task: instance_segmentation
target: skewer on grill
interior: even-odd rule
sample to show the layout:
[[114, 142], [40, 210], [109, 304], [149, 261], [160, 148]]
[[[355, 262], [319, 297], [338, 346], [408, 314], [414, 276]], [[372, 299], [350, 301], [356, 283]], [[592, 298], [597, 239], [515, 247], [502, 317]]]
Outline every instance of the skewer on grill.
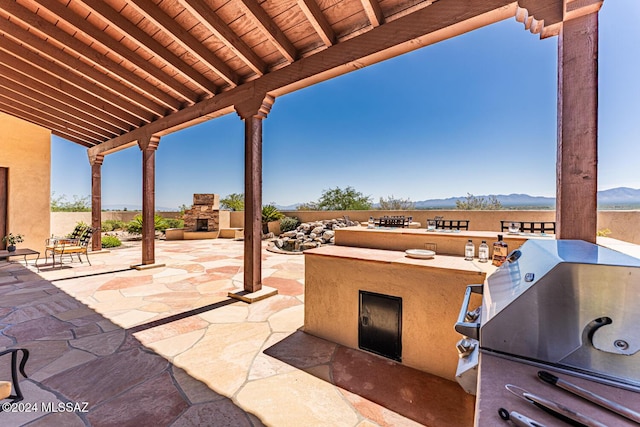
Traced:
[[508, 391], [532, 404], [559, 419], [571, 425], [578, 427], [607, 427], [606, 425], [584, 414], [578, 412], [558, 403], [533, 394], [521, 388], [511, 384], [504, 385]]
[[515, 411], [509, 413], [505, 408], [500, 408], [498, 412], [501, 418], [506, 421], [511, 420], [514, 425], [520, 427], [546, 427], [546, 426], [538, 422]]
[[633, 410], [594, 393], [560, 378], [546, 371], [538, 371], [538, 377], [543, 381], [550, 384], [555, 385], [571, 393], [607, 409], [617, 414], [625, 417], [635, 422], [640, 424], [640, 413]]

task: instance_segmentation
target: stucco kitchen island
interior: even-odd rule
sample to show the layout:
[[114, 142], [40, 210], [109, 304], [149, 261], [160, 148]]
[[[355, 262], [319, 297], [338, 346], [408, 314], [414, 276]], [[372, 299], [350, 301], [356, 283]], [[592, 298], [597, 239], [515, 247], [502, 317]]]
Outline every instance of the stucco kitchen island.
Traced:
[[[362, 318], [367, 322], [373, 322], [361, 310], [362, 292], [392, 298], [400, 303], [400, 336], [401, 356], [399, 361], [403, 364], [454, 381], [458, 357], [455, 344], [461, 337], [453, 328], [458, 316], [461, 300], [467, 284], [483, 284], [486, 276], [496, 268], [489, 263], [480, 263], [476, 260], [467, 262], [462, 257], [437, 255], [431, 259], [414, 259], [399, 251], [338, 246], [327, 246], [305, 251], [305, 332], [355, 349], [359, 349], [359, 324]], [[386, 336], [392, 327], [382, 324]], [[476, 297], [475, 306], [480, 305], [480, 296]]]

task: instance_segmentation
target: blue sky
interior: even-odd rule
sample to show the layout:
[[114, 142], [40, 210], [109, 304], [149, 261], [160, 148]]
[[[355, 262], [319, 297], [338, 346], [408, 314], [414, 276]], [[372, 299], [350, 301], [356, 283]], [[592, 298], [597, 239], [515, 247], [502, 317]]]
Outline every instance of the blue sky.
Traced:
[[[380, 197], [408, 198], [413, 201], [467, 195], [524, 193], [555, 197], [557, 81], [557, 37], [541, 40], [526, 30], [513, 18], [278, 98], [264, 124], [263, 149], [263, 202], [284, 205], [317, 200], [325, 189], [351, 186], [378, 202]], [[640, 12], [640, 0], [607, 0], [600, 13], [599, 82], [599, 190], [622, 186], [640, 188], [640, 54], [640, 34], [636, 27]], [[244, 160], [243, 124], [234, 113], [163, 137], [156, 155], [156, 206], [172, 208], [192, 204], [192, 193], [242, 193]], [[106, 156], [102, 167], [103, 205], [141, 205], [141, 152], [135, 147]], [[85, 148], [53, 136], [52, 145], [52, 190], [55, 196], [89, 196], [91, 191], [91, 174]], [[498, 170], [504, 178], [495, 177]]]

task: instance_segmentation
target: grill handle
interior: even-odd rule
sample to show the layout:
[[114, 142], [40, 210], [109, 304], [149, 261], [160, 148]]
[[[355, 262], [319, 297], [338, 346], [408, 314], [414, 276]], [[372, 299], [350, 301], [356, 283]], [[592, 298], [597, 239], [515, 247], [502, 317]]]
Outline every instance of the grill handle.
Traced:
[[454, 327], [456, 331], [464, 336], [475, 339], [479, 339], [480, 322], [470, 323], [472, 322], [466, 322], [465, 319], [467, 313], [470, 300], [472, 293], [483, 294], [483, 284], [475, 284], [473, 285], [468, 285], [466, 289], [462, 306], [456, 323]]

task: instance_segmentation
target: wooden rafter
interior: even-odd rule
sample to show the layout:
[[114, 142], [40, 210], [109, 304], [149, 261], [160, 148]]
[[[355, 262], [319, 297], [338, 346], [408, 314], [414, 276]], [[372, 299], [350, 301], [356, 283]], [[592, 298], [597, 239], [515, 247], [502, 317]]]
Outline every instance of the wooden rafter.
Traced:
[[133, 39], [149, 52], [160, 57], [174, 68], [180, 74], [207, 92], [211, 95], [217, 93], [218, 89], [211, 81], [191, 67], [162, 45], [131, 22], [126, 19], [119, 13], [106, 4], [101, 0], [76, 0], [84, 5], [90, 12], [99, 16], [111, 26], [117, 28], [128, 37]]
[[27, 45], [34, 51], [48, 58], [56, 64], [69, 70], [70, 75], [77, 74], [81, 81], [90, 80], [113, 94], [108, 99], [113, 100], [111, 104], [119, 108], [123, 102], [128, 100], [132, 104], [125, 111], [138, 117], [136, 121], [150, 122], [156, 116], [165, 114], [167, 108], [157, 104], [121, 83], [114, 80], [103, 72], [78, 59], [79, 57], [69, 54], [73, 51], [64, 51], [31, 32], [18, 28], [8, 28], [12, 25], [7, 21], [1, 20], [0, 25], [0, 33], [5, 33], [9, 37], [16, 39], [16, 43]]
[[[60, 29], [11, 0], [0, 0], [0, 9], [9, 16], [13, 22], [18, 21], [22, 22], [29, 28], [28, 32], [19, 28], [8, 25], [0, 27], [0, 33], [12, 33], [24, 43], [28, 42], [33, 49], [45, 53], [53, 60], [63, 64], [67, 64], [73, 69], [78, 70], [82, 69], [83, 75], [115, 93], [122, 99], [158, 115], [165, 115], [167, 109], [175, 111], [180, 107], [180, 103], [157, 87], [134, 74], [120, 65], [114, 63], [92, 50], [87, 49], [86, 45]], [[113, 76], [126, 82], [137, 90], [129, 90], [130, 88], [114, 80]], [[64, 47], [64, 51], [44, 40], [55, 40]], [[148, 94], [149, 98], [144, 97], [141, 92]], [[41, 38], [35, 37], [34, 33], [40, 34]], [[83, 57], [84, 63], [80, 61], [77, 57]], [[90, 63], [94, 67], [89, 67], [85, 63]]]
[[297, 57], [297, 51], [295, 47], [287, 37], [273, 21], [257, 2], [256, 0], [241, 0], [240, 3], [248, 16], [253, 20], [260, 29], [264, 35], [280, 52], [289, 63], [293, 62]]
[[108, 137], [108, 135], [117, 135], [123, 132], [119, 129], [114, 129], [112, 125], [88, 115], [79, 110], [71, 108], [62, 101], [48, 97], [44, 94], [35, 90], [17, 83], [8, 79], [1, 81], [0, 86], [6, 89], [2, 92], [6, 94], [11, 93], [24, 105], [28, 105], [47, 114], [55, 115], [67, 121], [96, 134], [97, 136]]
[[260, 93], [278, 96], [350, 71], [494, 22], [498, 18], [516, 17], [533, 30], [542, 29], [541, 36], [556, 34], [566, 20], [597, 10], [603, 0], [413, 0], [189, 0], [0, 0], [0, 79], [5, 80], [0, 111], [14, 114], [51, 129], [53, 133], [103, 153], [112, 152], [132, 144], [142, 135], [163, 135], [233, 111], [234, 105]]
[[[85, 79], [73, 69], [56, 63], [46, 63], [42, 57], [15, 43], [11, 43], [5, 36], [0, 42], [0, 49], [9, 53], [14, 58], [9, 60], [17, 70], [23, 70], [33, 76], [41, 76], [40, 81], [44, 83], [50, 80], [46, 75], [61, 77], [56, 77], [58, 81], [66, 82], [67, 86], [77, 88], [70, 92], [81, 101], [91, 99], [90, 103], [94, 104], [98, 103], [100, 108], [117, 120], [127, 124], [123, 129], [128, 129], [129, 127], [151, 122], [153, 117], [150, 113], [137, 106], [130, 105], [126, 110], [120, 109], [122, 99], [113, 93], [104, 89]], [[21, 66], [15, 59], [18, 55], [22, 57]], [[80, 70], [85, 69], [84, 64], [76, 64]], [[24, 39], [29, 39], [29, 35], [25, 35]], [[70, 60], [71, 65], [76, 61]]]
[[151, 76], [172, 90], [186, 101], [192, 102], [198, 98], [197, 94], [174, 79], [163, 71], [149, 65], [148, 61], [133, 52], [118, 41], [112, 38], [101, 30], [93, 26], [85, 20], [81, 19], [70, 10], [62, 5], [56, 2], [41, 0], [35, 0], [40, 2], [40, 5], [68, 25], [75, 28], [85, 36], [90, 38], [93, 42], [98, 43], [104, 48], [112, 52]]
[[377, 0], [361, 0], [363, 8], [372, 26], [376, 27], [384, 23], [384, 16], [381, 8]]
[[23, 86], [28, 87], [38, 92], [45, 94], [53, 99], [58, 98], [69, 105], [73, 106], [106, 123], [114, 123], [114, 131], [109, 134], [119, 133], [132, 127], [131, 123], [113, 114], [113, 107], [93, 95], [81, 91], [72, 85], [34, 67], [26, 65], [13, 56], [0, 52], [0, 75], [7, 79], [12, 80]]
[[179, 0], [182, 5], [187, 9], [189, 13], [201, 20], [202, 25], [206, 26], [218, 38], [253, 70], [258, 76], [262, 76], [266, 70], [266, 64], [258, 56], [238, 35], [234, 33], [214, 11], [202, 0]]
[[323, 14], [320, 8], [314, 0], [298, 0], [298, 5], [319, 36], [327, 47], [333, 45], [336, 39], [335, 34], [331, 26]]
[[87, 134], [86, 130], [78, 127], [55, 114], [51, 115], [39, 109], [32, 107], [23, 101], [19, 101], [9, 92], [0, 87], [0, 105], [6, 112], [22, 119], [42, 126], [43, 123], [56, 134], [75, 142], [88, 147], [96, 145], [99, 140]]
[[228, 83], [230, 87], [236, 87], [239, 81], [238, 75], [226, 65], [227, 64], [217, 57], [193, 36], [176, 22], [158, 8], [149, 8], [148, 0], [132, 0], [130, 5], [161, 29], [172, 36], [175, 42], [180, 44], [183, 48], [203, 62]]
[[[79, 98], [84, 98], [89, 96], [82, 93], [64, 82], [59, 81], [46, 74], [40, 77], [41, 80], [49, 83], [43, 83], [30, 77], [38, 75], [39, 70], [32, 70], [28, 76], [9, 67], [17, 60], [6, 55], [0, 53], [0, 75], [8, 81], [12, 81], [17, 85], [33, 90], [36, 93], [53, 101], [58, 100], [68, 107], [67, 113], [77, 108]], [[78, 112], [82, 113], [101, 121], [104, 123], [111, 123], [114, 119], [96, 106], [95, 100], [91, 99], [83, 99], [84, 104]], [[108, 138], [120, 133], [116, 128], [115, 131], [100, 133], [99, 137], [104, 138]], [[41, 100], [41, 102], [48, 104], [47, 100]], [[124, 122], [122, 126], [128, 128]], [[55, 88], [57, 84], [59, 88]]]
[[[143, 135], [161, 133], [169, 129], [180, 128], [207, 115], [226, 110], [256, 93], [265, 93], [277, 96], [284, 94], [319, 81], [318, 75], [325, 78], [345, 73], [362, 65], [376, 62], [389, 55], [411, 50], [443, 39], [467, 32], [473, 29], [514, 16], [516, 7], [510, 0], [471, 0], [453, 7], [446, 2], [437, 2], [430, 8], [426, 8], [378, 27], [358, 37], [337, 44], [313, 55], [298, 60], [287, 67], [270, 72], [258, 80], [252, 81], [239, 86], [232, 91], [228, 91], [152, 123], [90, 149], [91, 154], [107, 154], [129, 145]], [[359, 64], [350, 69], [344, 65], [356, 62]], [[441, 33], [442, 29], [447, 29], [447, 33]]]

